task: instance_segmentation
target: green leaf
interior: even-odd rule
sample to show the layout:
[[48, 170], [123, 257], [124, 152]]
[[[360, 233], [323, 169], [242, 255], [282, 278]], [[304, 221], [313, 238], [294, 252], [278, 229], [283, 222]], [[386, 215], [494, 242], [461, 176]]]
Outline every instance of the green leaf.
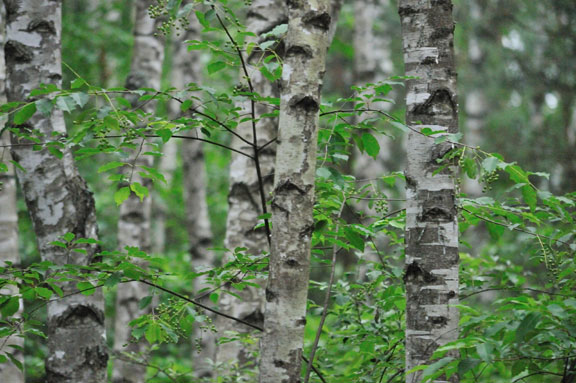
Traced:
[[492, 157], [490, 157], [485, 158], [482, 162], [482, 167], [486, 172], [490, 173], [497, 169], [498, 168], [498, 164], [501, 162], [498, 158], [490, 156]]
[[80, 293], [84, 295], [90, 295], [94, 294], [96, 289], [94, 287], [90, 282], [85, 281], [83, 282], [77, 282], [76, 286]]
[[155, 132], [161, 137], [161, 138], [164, 143], [168, 142], [170, 138], [171, 138], [173, 133], [172, 132], [170, 129], [160, 129]]
[[209, 299], [215, 304], [219, 303], [218, 302], [219, 294], [215, 292], [210, 294]]
[[76, 103], [80, 108], [84, 107], [87, 103], [89, 101], [89, 97], [86, 93], [80, 92], [75, 92], [77, 93], [72, 93], [70, 96]]
[[541, 318], [541, 314], [537, 312], [529, 312], [524, 318], [518, 326], [515, 336], [515, 341], [518, 343], [522, 343], [526, 338], [529, 333], [535, 329]]
[[348, 240], [350, 244], [353, 247], [361, 251], [364, 251], [365, 245], [364, 240], [365, 239], [353, 230], [348, 227], [346, 227], [345, 232], [345, 236]]
[[462, 376], [463, 375], [467, 372], [471, 370], [479, 364], [481, 363], [481, 360], [477, 359], [470, 358], [466, 358], [462, 360], [461, 360], [458, 365], [458, 374]]
[[481, 343], [476, 346], [476, 350], [480, 358], [485, 362], [490, 363], [492, 360], [492, 355], [493, 347], [491, 344], [485, 343]]
[[422, 376], [424, 378], [430, 376], [434, 374], [438, 371], [440, 370], [452, 361], [455, 359], [452, 357], [445, 357], [432, 364], [425, 369]]
[[17, 312], [20, 307], [20, 300], [18, 296], [12, 296], [0, 306], [0, 313], [5, 317], [9, 317], [13, 315]]
[[62, 234], [62, 238], [67, 242], [71, 242], [75, 237], [75, 234], [69, 232], [63, 235]]
[[37, 110], [45, 116], [49, 116], [54, 106], [51, 100], [47, 99], [41, 99], [37, 101], [36, 102]]
[[24, 123], [30, 119], [34, 114], [36, 112], [37, 108], [35, 103], [30, 103], [25, 106], [17, 112], [15, 113], [13, 121], [15, 125], [20, 125]]
[[524, 200], [528, 206], [529, 206], [531, 211], [534, 211], [536, 207], [537, 203], [537, 193], [535, 189], [530, 185], [526, 185], [521, 188], [522, 195]]
[[53, 291], [49, 289], [41, 287], [36, 287], [35, 290], [38, 296], [39, 296], [45, 299], [50, 299], [53, 294]]
[[368, 155], [374, 158], [376, 158], [380, 150], [380, 146], [377, 140], [372, 134], [368, 133], [364, 133], [362, 136], [362, 141], [364, 148], [364, 149]]
[[147, 296], [143, 298], [142, 298], [139, 303], [138, 305], [141, 310], [145, 309], [148, 305], [149, 306], [152, 301], [153, 297], [151, 296]]
[[147, 341], [151, 344], [158, 342], [156, 341], [161, 341], [162, 337], [162, 329], [160, 325], [156, 322], [153, 322], [148, 326], [145, 333], [145, 337]]
[[56, 99], [56, 106], [60, 109], [66, 112], [70, 113], [74, 110], [76, 109], [77, 105], [76, 101], [71, 97], [69, 96], [61, 96]]
[[81, 78], [77, 78], [73, 80], [70, 85], [71, 89], [75, 89], [79, 88], [85, 84], [87, 83]]
[[115, 192], [114, 197], [115, 202], [118, 206], [122, 204], [125, 200], [129, 198], [130, 194], [130, 188], [128, 187], [123, 187], [121, 188]]
[[137, 182], [135, 182], [130, 185], [130, 189], [139, 197], [142, 202], [143, 200], [143, 199], [149, 195], [149, 192], [147, 188], [141, 184]]
[[495, 224], [488, 222], [486, 222], [486, 226], [490, 235], [494, 240], [498, 240], [502, 235], [504, 232], [506, 228], [504, 226]]
[[404, 132], [410, 132], [410, 130], [405, 124], [395, 121], [390, 121], [390, 124], [396, 128]]
[[98, 173], [102, 173], [125, 165], [125, 163], [116, 161], [113, 161], [99, 167], [97, 171]]
[[221, 70], [226, 67], [226, 63], [225, 63], [221, 61], [217, 61], [210, 64], [207, 67], [208, 72], [210, 75], [216, 72]]

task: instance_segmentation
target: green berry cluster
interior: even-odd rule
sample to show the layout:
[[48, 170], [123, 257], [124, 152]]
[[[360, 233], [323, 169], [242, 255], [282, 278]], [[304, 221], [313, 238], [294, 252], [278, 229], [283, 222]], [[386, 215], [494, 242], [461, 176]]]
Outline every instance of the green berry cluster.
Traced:
[[[163, 19], [162, 24], [158, 27], [159, 33], [165, 36], [169, 35], [172, 30], [176, 30], [176, 35], [179, 36], [182, 31], [188, 27], [188, 20], [186, 16], [177, 17], [173, 16], [169, 16], [169, 12], [167, 6], [167, 0], [157, 0], [158, 5], [151, 5], [148, 9], [148, 13], [150, 17], [154, 19], [159, 18]], [[158, 36], [158, 33], [155, 33], [155, 36]]]
[[487, 172], [483, 173], [479, 180], [483, 183], [484, 183], [483, 190], [483, 192], [486, 192], [492, 190], [492, 188], [491, 184], [497, 181], [499, 177], [499, 175], [497, 171], [493, 171], [491, 172]]

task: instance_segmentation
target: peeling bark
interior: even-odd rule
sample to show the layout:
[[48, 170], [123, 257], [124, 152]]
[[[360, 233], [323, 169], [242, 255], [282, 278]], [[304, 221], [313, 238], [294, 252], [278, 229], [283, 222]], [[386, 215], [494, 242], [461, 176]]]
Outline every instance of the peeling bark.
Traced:
[[[149, 295], [149, 288], [137, 282], [132, 282], [118, 285], [116, 308], [114, 351], [117, 357], [114, 364], [113, 375], [113, 383], [144, 383], [146, 374], [146, 367], [140, 364], [131, 363], [128, 357], [120, 355], [124, 352], [135, 353], [137, 358], [141, 359], [146, 348], [144, 339], [137, 341], [131, 339], [131, 329], [128, 323], [141, 315], [145, 314], [145, 310], [138, 309], [138, 304], [141, 299]], [[135, 4], [136, 16], [134, 31], [134, 42], [130, 73], [125, 83], [128, 89], [148, 88], [159, 89], [164, 55], [164, 38], [155, 36], [160, 20], [149, 17], [148, 10], [149, 6], [154, 4], [155, 0], [137, 0]], [[120, 250], [124, 250], [127, 246], [137, 247], [146, 252], [150, 252], [151, 198], [147, 196], [142, 202], [136, 195], [132, 194], [121, 206], [118, 227], [118, 241]], [[130, 162], [138, 166], [153, 167], [153, 157], [140, 155], [147, 150], [133, 150], [130, 154]], [[150, 179], [143, 178], [129, 167], [126, 171], [131, 177], [130, 182], [138, 182], [148, 188], [152, 186]], [[139, 108], [146, 113], [151, 113], [155, 111], [156, 103], [149, 102]], [[136, 142], [145, 147], [146, 141]], [[135, 98], [132, 102], [135, 107], [138, 103]]]
[[[244, 156], [232, 153], [230, 168], [229, 208], [228, 213], [225, 246], [232, 250], [238, 247], [245, 247], [248, 254], [259, 255], [268, 252], [269, 247], [264, 228], [254, 229], [262, 212], [260, 200], [258, 179], [254, 161]], [[258, 326], [262, 326], [264, 302], [263, 289], [249, 287], [241, 291], [233, 291], [241, 297], [241, 301], [229, 294], [222, 294], [220, 305], [221, 310], [230, 315], [247, 320]], [[284, 2], [280, 0], [256, 0], [251, 4], [247, 17], [247, 30], [260, 36], [270, 31], [279, 25], [287, 23], [287, 15]], [[228, 375], [232, 370], [232, 365], [237, 364], [241, 366], [255, 365], [255, 360], [251, 355], [256, 349], [256, 345], [250, 346], [236, 341], [219, 345], [217, 353], [217, 362], [228, 364]], [[278, 84], [269, 82], [253, 65], [262, 58], [262, 52], [255, 49], [247, 60], [249, 65], [248, 69], [255, 92], [262, 97], [279, 97]], [[271, 144], [258, 153], [262, 173], [265, 194], [269, 195], [272, 189], [276, 144]], [[262, 118], [257, 123], [257, 143], [260, 147], [275, 138], [277, 133], [277, 118]], [[222, 318], [217, 318], [217, 326], [220, 336], [226, 336], [227, 331], [235, 331], [255, 334], [253, 329]], [[254, 141], [251, 122], [242, 122], [236, 132], [250, 142]], [[247, 153], [252, 153], [254, 148], [235, 138], [232, 144], [234, 148]], [[256, 116], [271, 112], [267, 105], [256, 103]], [[242, 109], [241, 114], [249, 114], [251, 110], [250, 100], [247, 100], [240, 105]], [[267, 38], [259, 37], [250, 37], [253, 41], [264, 42]], [[276, 48], [276, 54], [283, 55], [283, 45]], [[255, 281], [262, 285], [264, 281]]]
[[[92, 245], [85, 246], [86, 254], [77, 253], [49, 244], [67, 233], [73, 233], [78, 238], [97, 238], [97, 228], [93, 197], [84, 180], [78, 173], [70, 149], [63, 149], [63, 159], [56, 158], [46, 150], [34, 151], [31, 146], [13, 146], [12, 151], [13, 158], [26, 170], [17, 172], [34, 228], [42, 260], [59, 264], [89, 265], [98, 249]], [[104, 383], [106, 379], [107, 350], [104, 323], [104, 302], [100, 289], [90, 296], [76, 294], [75, 282], [67, 282], [60, 285], [66, 298], [49, 301], [47, 318], [48, 356], [46, 363], [46, 383]], [[18, 1], [5, 1], [7, 12], [7, 37], [5, 49], [7, 68], [7, 91], [8, 101], [33, 101], [28, 94], [42, 83], [61, 86], [61, 2], [45, 0], [22, 0]], [[36, 113], [21, 129], [33, 128], [45, 136], [54, 138], [66, 136], [64, 119], [61, 110], [55, 110], [49, 117]], [[14, 135], [11, 141], [16, 145], [22, 141]]]
[[[11, 158], [9, 148], [0, 148], [0, 162], [8, 166], [7, 172], [0, 172], [0, 267], [5, 266], [7, 261], [16, 267], [20, 262], [18, 251], [18, 221], [16, 199], [16, 182], [13, 164], [9, 162]], [[6, 70], [4, 56], [5, 26], [6, 18], [4, 5], [0, 2], [0, 105], [6, 103]], [[0, 338], [0, 354], [10, 353], [23, 364], [24, 358], [23, 352], [10, 346], [24, 347], [24, 339], [15, 334], [6, 338]], [[13, 362], [9, 361], [0, 364], [0, 382], [24, 383], [24, 373]], [[0, 291], [0, 295], [13, 295], [18, 294], [17, 286], [5, 285]], [[0, 146], [11, 144], [8, 132], [3, 132], [0, 136]], [[20, 300], [20, 308], [13, 318], [17, 319], [21, 317], [23, 304]], [[0, 131], [5, 127], [5, 119], [0, 117]], [[10, 278], [10, 276], [0, 275], [0, 277]]]
[[317, 140], [319, 120], [320, 93], [331, 24], [329, 0], [305, 2], [288, 2], [289, 16], [288, 30], [285, 40], [286, 51], [282, 78], [278, 146], [272, 207], [272, 248], [270, 257], [269, 276], [266, 292], [266, 306], [263, 335], [261, 344], [260, 383], [277, 382], [290, 383], [300, 382], [301, 362], [310, 266], [310, 242], [312, 233]]
[[[453, 165], [435, 175], [432, 173], [441, 165], [436, 162], [451, 149], [449, 143], [434, 144], [434, 139], [412, 132], [408, 136], [408, 162], [406, 172], [407, 181], [406, 264], [405, 280], [407, 301], [406, 316], [406, 371], [423, 364], [430, 364], [430, 359], [436, 348], [458, 338], [458, 311], [455, 306], [458, 302], [458, 230]], [[399, 11], [401, 18], [406, 75], [419, 77], [407, 81], [407, 104], [406, 121], [418, 130], [426, 127], [445, 130], [450, 133], [456, 133], [458, 129], [456, 83], [453, 48], [453, 33], [452, 4], [450, 0], [421, 1], [417, 0], [401, 0]], [[422, 371], [407, 375], [407, 383], [416, 383], [422, 381]], [[435, 382], [458, 382], [459, 378], [454, 374], [450, 379], [441, 378]]]

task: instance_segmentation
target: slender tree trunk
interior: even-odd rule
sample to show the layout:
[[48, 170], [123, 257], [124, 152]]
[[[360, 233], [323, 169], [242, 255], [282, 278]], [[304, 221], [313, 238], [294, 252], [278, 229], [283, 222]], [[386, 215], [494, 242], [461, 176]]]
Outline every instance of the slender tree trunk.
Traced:
[[[140, 363], [131, 363], [129, 357], [121, 352], [131, 352], [138, 359], [142, 359], [143, 355], [136, 355], [145, 351], [145, 344], [143, 339], [139, 341], [131, 341], [131, 329], [128, 323], [146, 312], [138, 308], [139, 301], [149, 294], [149, 289], [137, 282], [119, 285], [116, 306], [115, 334], [114, 349], [117, 358], [114, 364], [113, 377], [114, 383], [141, 383], [145, 382], [146, 367]], [[125, 85], [129, 89], [136, 89], [145, 87], [159, 89], [164, 55], [164, 47], [163, 38], [154, 35], [157, 31], [158, 19], [149, 18], [148, 7], [156, 2], [153, 0], [136, 0], [135, 5], [136, 15], [134, 31], [134, 42], [130, 73]], [[151, 197], [146, 197], [142, 202], [137, 196], [133, 194], [121, 205], [118, 226], [118, 240], [120, 250], [124, 250], [127, 246], [135, 246], [146, 252], [150, 252]], [[141, 155], [145, 152], [146, 140], [141, 140], [136, 142], [142, 150], [136, 149], [131, 154], [131, 161], [137, 166], [153, 167], [153, 157]], [[138, 182], [150, 189], [151, 185], [150, 179], [143, 179], [135, 169], [130, 168], [125, 170], [131, 182]], [[149, 102], [139, 108], [146, 113], [154, 113], [156, 103]], [[137, 101], [133, 99], [133, 106], [139, 105]]]
[[[78, 174], [70, 150], [63, 149], [63, 159], [58, 159], [47, 150], [34, 151], [31, 146], [13, 146], [12, 156], [26, 171], [17, 171], [35, 231], [42, 260], [61, 265], [67, 264], [86, 265], [90, 263], [98, 249], [92, 245], [86, 246], [86, 254], [71, 251], [50, 244], [66, 233], [73, 233], [78, 238], [97, 238], [97, 228], [93, 197], [82, 177]], [[74, 281], [61, 284], [66, 298], [49, 301], [48, 306], [47, 321], [48, 347], [46, 365], [46, 383], [102, 383], [106, 381], [107, 354], [104, 321], [104, 301], [99, 289], [92, 295], [72, 294], [77, 291]], [[43, 83], [61, 86], [61, 1], [22, 0], [17, 2], [5, 1], [8, 16], [7, 23], [7, 38], [5, 50], [7, 62], [7, 93], [9, 101], [34, 100], [29, 97], [29, 92]], [[25, 123], [19, 129], [36, 129], [46, 137], [54, 139], [67, 135], [61, 110], [55, 110], [48, 117], [38, 113]], [[15, 145], [21, 142], [16, 135], [11, 138]]]
[[[434, 144], [434, 139], [412, 132], [408, 136], [408, 163], [406, 173], [407, 192], [406, 245], [406, 267], [405, 278], [407, 299], [406, 318], [406, 370], [429, 363], [431, 356], [438, 347], [458, 338], [458, 311], [455, 306], [458, 302], [458, 232], [454, 176], [455, 170], [453, 166], [434, 175], [434, 171], [441, 165], [436, 162], [452, 148], [448, 143]], [[417, 131], [425, 127], [456, 133], [458, 129], [457, 111], [456, 78], [453, 50], [453, 33], [452, 4], [450, 0], [427, 1], [401, 0], [399, 11], [401, 19], [406, 75], [418, 77], [407, 81], [407, 104], [406, 121]], [[407, 383], [421, 382], [422, 371], [407, 375]], [[459, 382], [455, 374], [450, 379], [442, 378], [434, 382]]]
[[270, 257], [269, 276], [266, 292], [266, 306], [263, 336], [261, 346], [260, 373], [260, 383], [279, 382], [300, 383], [302, 354], [310, 265], [310, 248], [313, 229], [313, 214], [317, 140], [319, 121], [320, 94], [331, 21], [329, 0], [318, 0], [307, 2], [290, 2], [288, 30], [285, 39], [285, 56], [282, 79], [278, 145], [274, 184], [274, 196], [272, 204], [272, 249]]
[[[8, 166], [7, 172], [0, 172], [0, 267], [5, 266], [7, 261], [15, 266], [19, 264], [18, 243], [18, 221], [16, 199], [16, 180], [13, 166], [10, 162], [11, 158], [9, 149], [10, 139], [7, 131], [0, 134], [0, 162]], [[0, 2], [0, 105], [6, 103], [6, 70], [4, 56], [5, 26], [6, 17], [4, 5]], [[6, 338], [0, 338], [0, 354], [11, 354], [23, 364], [24, 360], [22, 351], [11, 346], [24, 347], [24, 339], [15, 334]], [[24, 383], [24, 373], [12, 362], [11, 361], [0, 364], [0, 382]], [[16, 286], [7, 285], [0, 289], [0, 295], [14, 295], [18, 293]], [[0, 116], [0, 132], [5, 127], [5, 119]], [[21, 317], [22, 305], [21, 301], [19, 310], [13, 317], [17, 319]], [[3, 276], [8, 278], [11, 276]]]
[[[186, 209], [186, 222], [192, 266], [195, 270], [200, 271], [214, 267], [214, 259], [209, 252], [213, 239], [206, 195], [206, 175], [203, 146], [200, 141], [184, 139], [181, 143], [181, 154], [183, 170], [183, 181], [184, 201]], [[189, 26], [181, 35], [174, 38], [173, 47], [172, 84], [176, 87], [187, 87], [190, 83], [201, 84], [201, 67], [200, 54], [188, 51], [185, 41], [194, 40], [199, 40], [201, 27], [193, 14], [189, 19]], [[199, 378], [212, 378], [214, 373], [211, 361], [216, 359], [216, 336], [209, 328], [209, 323], [203, 329], [198, 323], [194, 331], [194, 340], [196, 344], [193, 355], [194, 377]], [[173, 101], [170, 105], [170, 113], [172, 118], [178, 118], [180, 114], [180, 104]], [[205, 278], [201, 277], [194, 280], [194, 287], [195, 293], [208, 286], [205, 282]], [[202, 133], [198, 131], [189, 131], [187, 135], [196, 137]], [[203, 299], [204, 303], [209, 303], [209, 299]], [[204, 314], [212, 318], [208, 313]]]
[[[259, 255], [269, 252], [269, 247], [264, 228], [254, 229], [262, 212], [258, 178], [254, 161], [247, 157], [232, 153], [230, 172], [229, 206], [225, 244], [227, 248], [233, 250], [238, 247], [245, 247], [247, 254]], [[248, 321], [262, 327], [264, 302], [263, 289], [250, 287], [240, 291], [234, 291], [241, 299], [225, 294], [221, 298], [221, 310], [226, 313]], [[249, 8], [247, 23], [247, 30], [259, 36], [270, 31], [279, 25], [287, 23], [287, 15], [284, 2], [280, 0], [255, 0]], [[232, 365], [237, 364], [243, 367], [256, 364], [252, 355], [257, 345], [250, 346], [239, 341], [220, 344], [217, 353], [217, 362], [227, 364], [228, 373]], [[267, 197], [272, 189], [274, 163], [276, 152], [276, 145], [272, 143], [258, 153], [265, 194]], [[271, 83], [253, 66], [249, 65], [249, 71], [254, 90], [262, 97], [278, 97], [278, 88], [276, 83]], [[277, 130], [277, 118], [262, 118], [257, 123], [257, 144], [261, 146], [275, 138]], [[220, 336], [227, 336], [227, 332], [253, 333], [253, 329], [218, 317], [217, 326]], [[236, 132], [250, 142], [254, 142], [251, 122], [242, 122]], [[237, 139], [233, 143], [234, 148], [251, 154], [254, 148]], [[247, 61], [252, 65], [262, 58], [262, 52], [255, 49]], [[258, 103], [256, 107], [256, 116], [270, 112], [269, 106]], [[250, 100], [240, 104], [242, 114], [249, 114], [251, 110]], [[253, 41], [264, 42], [266, 38], [254, 36]], [[281, 45], [275, 53], [282, 55]]]

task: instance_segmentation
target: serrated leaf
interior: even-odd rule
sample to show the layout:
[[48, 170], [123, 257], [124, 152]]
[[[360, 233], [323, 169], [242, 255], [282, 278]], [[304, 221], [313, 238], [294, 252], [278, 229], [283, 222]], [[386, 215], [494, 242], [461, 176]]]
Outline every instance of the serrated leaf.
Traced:
[[368, 155], [374, 158], [376, 158], [380, 150], [380, 146], [377, 140], [372, 134], [368, 133], [364, 133], [362, 136], [362, 141], [364, 148], [364, 149]]
[[390, 124], [396, 128], [404, 132], [409, 132], [410, 130], [405, 124], [395, 121], [390, 121]]
[[215, 292], [214, 292], [210, 294], [209, 299], [215, 304], [219, 303], [218, 302], [219, 294]]
[[37, 108], [35, 103], [30, 103], [25, 106], [16, 112], [14, 116], [14, 120], [13, 121], [15, 125], [20, 125], [24, 123], [30, 119], [34, 114], [36, 112]]
[[122, 204], [125, 200], [129, 198], [130, 194], [130, 188], [128, 187], [122, 187], [116, 191], [114, 195], [114, 199], [115, 201], [118, 206]]
[[61, 96], [56, 99], [56, 106], [60, 109], [66, 112], [70, 113], [74, 110], [76, 109], [77, 105], [76, 101], [71, 97], [69, 96]]
[[524, 200], [528, 206], [529, 206], [531, 211], [534, 211], [536, 207], [537, 203], [537, 193], [535, 189], [531, 186], [530, 185], [526, 185], [521, 188], [521, 192]]
[[226, 67], [226, 63], [225, 63], [221, 61], [217, 61], [217, 62], [210, 63], [207, 67], [208, 72], [210, 75], [216, 72], [221, 70]]
[[0, 306], [0, 312], [4, 317], [8, 317], [12, 316], [19, 310], [20, 306], [20, 301], [19, 297], [15, 296], [12, 296]]
[[47, 99], [43, 99], [36, 101], [36, 103], [37, 111], [44, 115], [44, 116], [48, 116], [50, 115], [54, 105], [53, 104], [51, 100]]
[[89, 97], [86, 93], [80, 92], [75, 92], [77, 93], [72, 93], [70, 96], [76, 103], [80, 108], [84, 107], [87, 103], [89, 101]]
[[482, 162], [482, 167], [486, 172], [490, 173], [494, 171], [498, 168], [498, 164], [501, 162], [498, 158], [490, 156], [490, 157], [485, 158]]
[[151, 344], [153, 344], [162, 339], [162, 330], [159, 324], [155, 322], [151, 323], [150, 323], [146, 330], [145, 335], [146, 340]]
[[425, 377], [430, 376], [434, 374], [438, 371], [440, 370], [452, 361], [455, 359], [451, 357], [445, 357], [430, 365], [424, 370], [422, 377], [425, 378]]
[[491, 345], [487, 343], [481, 343], [476, 346], [476, 350], [479, 356], [482, 360], [483, 361], [489, 363], [492, 361], [492, 353], [493, 349], [492, 345]]
[[365, 245], [364, 240], [365, 239], [353, 230], [347, 227], [345, 230], [345, 236], [348, 240], [351, 246], [361, 251], [364, 251]]
[[135, 182], [130, 185], [130, 189], [139, 197], [142, 202], [144, 200], [143, 199], [149, 195], [149, 193], [148, 188], [137, 182]]
[[526, 315], [519, 325], [516, 331], [515, 338], [516, 342], [520, 343], [524, 341], [529, 333], [536, 328], [536, 326], [539, 322], [542, 314], [535, 312], [531, 312]]
[[99, 167], [97, 171], [99, 173], [105, 172], [122, 166], [126, 163], [115, 161], [113, 161]]
[[62, 234], [62, 238], [67, 242], [71, 242], [75, 237], [75, 234], [69, 232], [63, 235]]

